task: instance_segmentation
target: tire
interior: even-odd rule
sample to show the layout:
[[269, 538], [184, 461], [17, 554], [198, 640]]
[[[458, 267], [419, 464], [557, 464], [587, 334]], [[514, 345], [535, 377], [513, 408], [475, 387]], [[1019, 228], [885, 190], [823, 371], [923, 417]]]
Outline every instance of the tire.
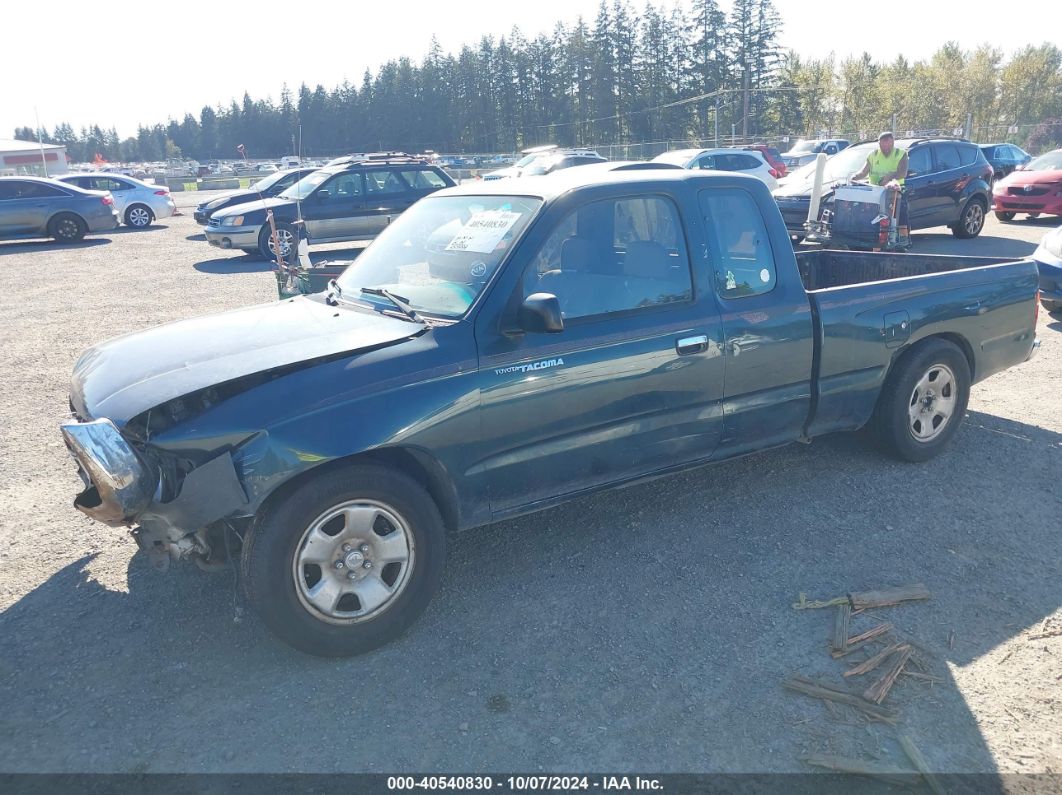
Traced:
[[969, 239], [977, 237], [983, 229], [985, 218], [986, 205], [982, 199], [975, 197], [968, 200], [961, 213], [958, 222], [951, 227], [954, 237], [961, 239]]
[[937, 338], [924, 341], [908, 351], [894, 364], [887, 377], [869, 426], [883, 450], [891, 456], [910, 462], [926, 461], [940, 453], [956, 432], [964, 416], [968, 403], [971, 379], [969, 365], [963, 352], [951, 342]]
[[50, 220], [48, 227], [48, 234], [57, 241], [63, 243], [73, 243], [81, 241], [87, 233], [87, 225], [81, 217], [72, 213], [60, 213]]
[[1041, 304], [1045, 311], [1052, 315], [1057, 316], [1062, 314], [1062, 302], [1048, 301], [1044, 299], [1041, 299]]
[[1041, 214], [1042, 213], [1036, 212], [1032, 213], [1029, 213], [1028, 216], [1027, 216], [1029, 220], [1034, 220], [1038, 218]]
[[138, 229], [143, 229], [149, 227], [154, 220], [154, 216], [150, 208], [143, 204], [134, 204], [127, 208], [124, 214], [124, 222], [127, 227]]
[[[284, 223], [277, 223], [276, 227], [281, 246], [281, 250], [286, 262], [290, 264], [297, 242], [297, 237], [295, 229], [292, 225]], [[268, 223], [264, 223], [259, 236], [259, 252], [267, 261], [275, 261], [277, 258], [272, 249], [271, 229]], [[288, 248], [284, 249], [286, 243]]]
[[1009, 223], [1013, 221], [1015, 217], [1016, 213], [1012, 212], [1006, 212], [996, 211], [995, 216], [999, 221], [1005, 223]]
[[[446, 549], [445, 527], [436, 504], [418, 483], [400, 472], [375, 465], [355, 465], [327, 472], [298, 486], [273, 507], [267, 507], [245, 540], [241, 561], [242, 577], [247, 598], [264, 622], [280, 639], [308, 654], [331, 658], [366, 653], [398, 637], [420, 616], [441, 581]], [[353, 509], [353, 522], [337, 511]], [[375, 570], [364, 567], [376, 561]]]

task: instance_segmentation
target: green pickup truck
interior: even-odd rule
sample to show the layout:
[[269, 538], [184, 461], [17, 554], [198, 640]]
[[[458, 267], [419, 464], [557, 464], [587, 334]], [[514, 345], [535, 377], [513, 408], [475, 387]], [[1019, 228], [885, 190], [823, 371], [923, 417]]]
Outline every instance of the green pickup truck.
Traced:
[[938, 455], [960, 427], [972, 384], [1028, 359], [1036, 351], [1037, 269], [1033, 261], [820, 251], [795, 255], [778, 209], [763, 182], [740, 175], [602, 163], [535, 179], [480, 182], [438, 191], [397, 218], [324, 292], [174, 323], [100, 343], [75, 364], [70, 400], [74, 418], [61, 427], [86, 484], [76, 507], [105, 523], [130, 526], [141, 549], [157, 561], [186, 556], [210, 568], [235, 563], [244, 592], [269, 627], [288, 643], [317, 655], [347, 655], [377, 647], [406, 629], [422, 611], [442, 577], [447, 533], [537, 510], [587, 493], [838, 431], [869, 427], [885, 452], [910, 462]]

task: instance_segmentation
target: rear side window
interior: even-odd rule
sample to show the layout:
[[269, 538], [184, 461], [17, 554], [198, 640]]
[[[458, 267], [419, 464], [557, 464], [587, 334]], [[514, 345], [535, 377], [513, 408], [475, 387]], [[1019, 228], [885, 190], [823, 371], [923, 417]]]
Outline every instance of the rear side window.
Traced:
[[962, 165], [957, 145], [948, 143], [934, 145], [938, 169], [940, 171], [944, 171], [958, 168]]
[[388, 170], [375, 170], [364, 172], [366, 191], [367, 195], [381, 195], [402, 193], [407, 189], [395, 172]]
[[714, 189], [700, 192], [699, 199], [709, 236], [714, 244], [713, 266], [717, 292], [724, 298], [731, 299], [759, 295], [772, 291], [776, 283], [776, 274], [773, 254], [761, 212], [751, 195], [740, 189]]
[[446, 182], [437, 174], [433, 171], [425, 169], [423, 170], [409, 170], [400, 172], [403, 179], [414, 189], [420, 190], [425, 189], [433, 189], [446, 187]]
[[92, 188], [98, 190], [117, 192], [132, 189], [132, 185], [123, 181], [107, 177], [94, 177]]
[[971, 145], [959, 145], [958, 148], [961, 165], [966, 166], [974, 164], [978, 159], [978, 155], [980, 150], [976, 147]]
[[20, 199], [37, 198], [58, 197], [67, 196], [67, 193], [51, 185], [35, 182], [25, 182], [19, 182], [7, 183], [15, 186], [14, 194], [6, 198], [16, 198]]

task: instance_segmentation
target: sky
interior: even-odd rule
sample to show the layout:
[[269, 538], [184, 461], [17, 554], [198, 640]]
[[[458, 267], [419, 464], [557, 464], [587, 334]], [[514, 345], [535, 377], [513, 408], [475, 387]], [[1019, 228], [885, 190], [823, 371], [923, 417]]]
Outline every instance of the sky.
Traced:
[[[234, 2], [183, 0], [141, 3], [133, 15], [116, 7], [89, 12], [82, 0], [53, 0], [43, 5], [17, 0], [5, 7], [0, 34], [0, 137], [12, 136], [15, 126], [35, 126], [35, 108], [42, 126], [50, 130], [61, 122], [114, 126], [122, 137], [134, 135], [138, 124], [162, 122], [243, 96], [277, 98], [284, 82], [294, 91], [302, 82], [331, 88], [345, 80], [359, 85], [365, 69], [405, 55], [418, 62], [428, 50], [433, 33], [447, 52], [488, 35], [499, 37], [516, 25], [529, 38], [582, 16], [592, 22], [600, 0], [536, 0], [528, 3], [468, 0], [452, 4], [401, 1], [342, 3], [330, 0]], [[836, 0], [774, 0], [783, 21], [782, 45], [808, 57], [869, 53], [877, 60], [892, 60], [899, 53], [913, 61], [928, 56], [949, 39], [968, 49], [988, 41], [1008, 54], [1028, 44], [1058, 43], [1062, 26], [1062, 0], [1028, 0], [1004, 23], [997, 22], [1005, 5], [984, 0], [902, 0], [847, 3]], [[644, 8], [644, 0], [632, 0], [634, 8]], [[732, 0], [718, 0], [727, 11]]]

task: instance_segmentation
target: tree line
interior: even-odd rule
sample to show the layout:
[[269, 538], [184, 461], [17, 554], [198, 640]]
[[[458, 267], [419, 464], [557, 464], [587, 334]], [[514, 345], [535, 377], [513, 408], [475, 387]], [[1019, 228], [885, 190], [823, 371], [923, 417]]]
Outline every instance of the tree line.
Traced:
[[[282, 87], [278, 101], [243, 94], [242, 100], [139, 128], [135, 137], [121, 139], [115, 129], [93, 125], [76, 130], [67, 122], [41, 134], [46, 142], [64, 144], [74, 160], [154, 161], [177, 157], [234, 159], [238, 143], [246, 146], [249, 156], [272, 157], [294, 152], [301, 124], [302, 150], [309, 156], [380, 150], [459, 152], [509, 152], [540, 143], [602, 146], [642, 141], [680, 141], [710, 139], [716, 130], [756, 138], [831, 133], [875, 132], [896, 123], [898, 130], [966, 128], [999, 129], [999, 140], [1038, 135], [1045, 146], [1062, 136], [1062, 99], [1062, 51], [1053, 44], [1029, 46], [1007, 57], [987, 43], [969, 52], [949, 42], [928, 59], [911, 63], [902, 56], [883, 64], [869, 57], [805, 59], [780, 47], [781, 20], [770, 0], [735, 0], [728, 14], [713, 0], [695, 0], [668, 9], [651, 1], [638, 13], [628, 0], [603, 0], [592, 22], [582, 18], [528, 38], [518, 28], [498, 38], [486, 36], [454, 53], [444, 53], [436, 41], [418, 63], [404, 56], [365, 73], [359, 85]], [[37, 140], [33, 127], [17, 128], [15, 138]], [[1018, 134], [1008, 132], [1011, 126], [1047, 122], [1039, 131], [1023, 125]]]

